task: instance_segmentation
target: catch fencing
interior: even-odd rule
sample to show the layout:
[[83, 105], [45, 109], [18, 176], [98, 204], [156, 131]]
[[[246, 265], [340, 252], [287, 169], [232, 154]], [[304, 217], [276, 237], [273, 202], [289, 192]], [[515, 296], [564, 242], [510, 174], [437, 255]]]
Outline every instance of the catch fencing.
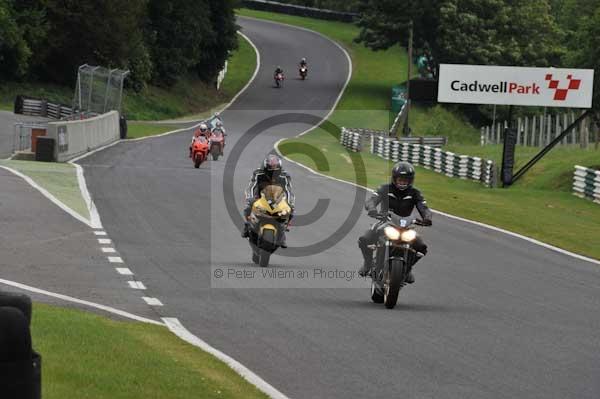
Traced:
[[119, 140], [120, 134], [119, 113], [116, 111], [112, 111], [92, 118], [82, 120], [51, 122], [48, 125], [48, 137], [55, 139], [55, 160], [59, 162], [64, 162], [90, 151]]
[[[573, 112], [567, 113], [552, 115], [543, 115], [520, 117], [516, 119], [517, 137], [517, 145], [539, 147], [543, 147], [547, 145], [559, 135], [579, 117]], [[587, 118], [581, 123], [558, 144], [561, 145], [578, 145], [582, 148], [587, 148], [591, 143], [598, 142], [600, 138], [598, 130], [591, 122], [591, 118]], [[504, 131], [508, 126], [508, 121], [495, 123], [495, 125], [487, 126], [481, 128], [481, 145], [492, 144], [501, 144], [503, 141]]]
[[403, 143], [395, 139], [372, 136], [371, 152], [385, 159], [391, 160], [395, 162], [402, 161], [411, 162], [412, 164], [419, 165], [450, 177], [480, 181], [487, 187], [496, 187], [496, 169], [493, 161], [465, 155], [460, 155], [437, 148], [426, 145]]
[[351, 23], [360, 16], [356, 13], [342, 12], [290, 4], [281, 3], [273, 1], [259, 0], [242, 0], [242, 5], [247, 8], [263, 11], [274, 12], [327, 20], [332, 20]]
[[600, 170], [596, 170], [576, 165], [575, 169], [573, 185], [573, 194], [582, 198], [586, 198], [600, 204]]

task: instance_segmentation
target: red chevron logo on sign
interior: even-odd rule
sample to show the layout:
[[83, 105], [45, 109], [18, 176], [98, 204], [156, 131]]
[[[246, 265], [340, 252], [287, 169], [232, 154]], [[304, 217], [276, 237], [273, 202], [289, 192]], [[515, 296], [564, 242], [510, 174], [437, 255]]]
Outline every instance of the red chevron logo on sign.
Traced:
[[579, 79], [574, 79], [570, 73], [567, 77], [569, 83], [567, 88], [559, 88], [560, 80], [554, 80], [552, 74], [546, 74], [545, 80], [549, 82], [549, 89], [555, 89], [554, 100], [561, 101], [565, 101], [570, 90], [577, 90], [580, 88], [581, 80]]

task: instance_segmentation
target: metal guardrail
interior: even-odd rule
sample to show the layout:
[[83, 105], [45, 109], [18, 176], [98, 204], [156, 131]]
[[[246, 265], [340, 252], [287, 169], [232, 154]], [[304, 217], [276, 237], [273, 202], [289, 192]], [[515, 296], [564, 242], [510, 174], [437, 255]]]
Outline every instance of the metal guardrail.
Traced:
[[437, 148], [426, 145], [403, 143], [395, 139], [389, 138], [372, 136], [371, 141], [371, 152], [385, 159], [391, 160], [395, 162], [402, 161], [406, 161], [446, 175], [446, 176], [479, 181], [488, 187], [496, 187], [496, 169], [493, 161], [465, 155], [460, 155]]
[[75, 113], [72, 108], [63, 104], [50, 102], [44, 99], [41, 99], [23, 96], [16, 96], [14, 107], [14, 113], [32, 116], [37, 116], [46, 117], [54, 119], [61, 119], [69, 116]]
[[586, 198], [600, 204], [600, 171], [576, 165], [575, 170], [573, 184], [573, 194], [582, 198]]
[[[343, 128], [340, 137], [340, 142], [347, 148], [356, 152], [362, 151], [366, 147], [365, 143], [370, 142], [371, 137], [388, 137], [388, 132], [386, 131], [360, 128]], [[394, 140], [404, 143], [427, 145], [433, 147], [441, 147], [447, 144], [447, 137], [401, 137]]]
[[242, 0], [242, 5], [247, 8], [264, 11], [283, 13], [293, 15], [309, 17], [318, 19], [333, 20], [345, 22], [352, 22], [360, 15], [356, 13], [342, 12], [332, 10], [322, 9], [291, 4], [281, 3], [273, 1], [259, 0]]

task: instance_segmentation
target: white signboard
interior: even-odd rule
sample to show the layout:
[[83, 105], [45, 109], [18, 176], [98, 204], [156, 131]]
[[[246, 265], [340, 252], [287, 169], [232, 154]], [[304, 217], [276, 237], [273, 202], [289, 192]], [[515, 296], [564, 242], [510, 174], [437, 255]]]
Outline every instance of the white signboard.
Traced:
[[583, 69], [543, 68], [442, 64], [439, 70], [438, 101], [451, 103], [488, 104], [539, 106], [585, 108], [592, 108], [592, 102], [594, 70]]

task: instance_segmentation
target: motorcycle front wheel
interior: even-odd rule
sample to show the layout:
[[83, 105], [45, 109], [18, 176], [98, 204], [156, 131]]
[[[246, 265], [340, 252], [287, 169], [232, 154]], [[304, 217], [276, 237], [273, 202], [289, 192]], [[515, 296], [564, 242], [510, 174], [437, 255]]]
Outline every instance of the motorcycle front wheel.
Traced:
[[[260, 241], [261, 241], [261, 245], [266, 245], [270, 248], [274, 247], [275, 243], [275, 231], [271, 230], [264, 231]], [[269, 263], [271, 252], [267, 250], [263, 249], [259, 247], [258, 251], [259, 253], [259, 265], [262, 267], [267, 267]]]
[[384, 303], [387, 309], [393, 309], [397, 302], [399, 292], [404, 282], [407, 272], [406, 263], [402, 260], [392, 260], [391, 262], [390, 268], [385, 271], [384, 276]]

